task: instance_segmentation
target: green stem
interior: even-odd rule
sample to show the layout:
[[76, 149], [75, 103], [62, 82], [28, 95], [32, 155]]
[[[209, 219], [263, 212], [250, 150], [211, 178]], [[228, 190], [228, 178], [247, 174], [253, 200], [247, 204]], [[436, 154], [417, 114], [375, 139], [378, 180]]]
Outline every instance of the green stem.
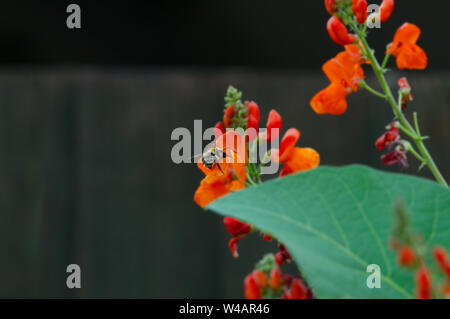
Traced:
[[381, 98], [386, 99], [386, 95], [382, 93], [377, 91], [369, 86], [365, 81], [361, 81], [359, 84], [360, 87], [365, 89], [371, 93]]
[[444, 186], [448, 187], [448, 185], [438, 168], [426, 147], [420, 134], [416, 132], [404, 115], [401, 110], [401, 106], [398, 105], [395, 100], [391, 90], [384, 76], [383, 68], [380, 65], [373, 52], [370, 48], [364, 34], [359, 29], [354, 21], [348, 22], [360, 39], [364, 47], [366, 56], [369, 60], [372, 67], [378, 79], [387, 99], [390, 104], [395, 115], [405, 129], [411, 133], [410, 135], [417, 147], [423, 159], [438, 183]]

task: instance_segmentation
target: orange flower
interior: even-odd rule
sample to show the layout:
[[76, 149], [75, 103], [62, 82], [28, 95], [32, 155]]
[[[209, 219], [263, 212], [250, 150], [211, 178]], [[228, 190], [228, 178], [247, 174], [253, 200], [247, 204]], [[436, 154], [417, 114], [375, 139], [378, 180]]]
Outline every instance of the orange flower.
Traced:
[[326, 114], [339, 115], [344, 113], [347, 108], [346, 96], [353, 91], [356, 92], [359, 88], [358, 84], [364, 77], [364, 73], [361, 64], [367, 62], [363, 57], [356, 45], [347, 45], [345, 47], [346, 51], [341, 52], [334, 58], [328, 61], [323, 65], [322, 69], [332, 84], [315, 95], [310, 102], [312, 109], [318, 114]]
[[380, 17], [380, 21], [383, 23], [387, 21], [391, 15], [393, 11], [394, 7], [394, 0], [383, 0], [383, 1], [380, 7], [379, 13]]
[[[217, 161], [221, 168], [215, 162], [211, 169], [203, 165], [202, 158], [198, 162], [198, 167], [206, 176], [201, 182], [194, 196], [194, 200], [200, 207], [205, 207], [218, 198], [223, 196], [233, 191], [239, 190], [245, 188], [246, 172], [245, 166], [246, 164], [246, 149], [244, 137], [235, 131], [230, 131], [220, 136], [216, 141], [216, 147], [223, 150], [227, 155]], [[226, 146], [228, 142], [229, 147]]]
[[310, 148], [306, 148], [294, 147], [300, 136], [300, 132], [294, 128], [290, 128], [285, 134], [282, 139], [279, 150], [273, 149], [271, 153], [273, 160], [276, 162], [285, 164], [280, 174], [282, 176], [314, 168], [318, 166], [320, 162], [320, 156], [316, 151]]
[[416, 44], [421, 32], [420, 28], [413, 24], [405, 23], [395, 32], [393, 43], [388, 45], [387, 53], [396, 56], [396, 61], [398, 69], [402, 70], [405, 69], [425, 69], [427, 66], [427, 54]]

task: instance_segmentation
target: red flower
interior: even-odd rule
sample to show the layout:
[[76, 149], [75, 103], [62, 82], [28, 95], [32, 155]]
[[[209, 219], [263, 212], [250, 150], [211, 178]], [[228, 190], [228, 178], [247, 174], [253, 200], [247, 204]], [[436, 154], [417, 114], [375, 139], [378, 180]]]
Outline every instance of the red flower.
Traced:
[[234, 105], [231, 105], [224, 110], [223, 122], [226, 128], [227, 127], [231, 127], [232, 125], [232, 120], [234, 116]]
[[411, 247], [407, 246], [403, 246], [400, 250], [398, 254], [398, 263], [402, 266], [408, 267], [413, 265], [414, 264], [416, 260], [416, 256], [414, 251]]
[[431, 280], [430, 275], [428, 270], [425, 266], [421, 266], [416, 273], [416, 289], [417, 298], [422, 299], [430, 299], [431, 297], [431, 290], [432, 292], [431, 284]]
[[257, 283], [253, 275], [254, 274], [251, 274], [247, 275], [244, 281], [245, 297], [247, 299], [260, 299], [261, 297], [261, 293], [260, 288]]
[[227, 230], [233, 237], [229, 242], [229, 247], [234, 257], [236, 258], [238, 257], [237, 246], [238, 241], [244, 237], [246, 235], [251, 232], [251, 226], [248, 224], [241, 222], [238, 220], [231, 217], [225, 217], [223, 221], [225, 226]]
[[354, 13], [356, 17], [357, 23], [362, 24], [366, 22], [368, 15], [368, 10], [367, 12], [368, 5], [366, 1], [367, 0], [352, 0], [352, 10]]
[[382, 4], [381, 4], [379, 12], [380, 16], [380, 21], [383, 23], [388, 20], [392, 13], [394, 8], [394, 0], [383, 0]]
[[308, 290], [305, 286], [300, 279], [294, 279], [291, 286], [290, 290], [285, 291], [283, 295], [283, 299], [307, 299], [308, 297]]
[[236, 219], [231, 217], [225, 217], [223, 220], [225, 226], [228, 232], [229, 233], [233, 236], [239, 236], [248, 234], [251, 230], [251, 226]]
[[277, 111], [273, 110], [271, 110], [268, 116], [268, 118], [266, 126], [266, 132], [260, 134], [260, 139], [267, 141], [271, 141], [279, 136], [279, 133], [281, 129], [282, 123], [282, 119], [280, 115]]
[[226, 130], [222, 122], [218, 122], [215, 126], [214, 130], [214, 134], [217, 140], [221, 135], [225, 134]]
[[270, 287], [275, 290], [279, 288], [281, 286], [282, 282], [282, 276], [281, 271], [279, 267], [275, 267], [271, 270], [270, 277]]
[[408, 166], [407, 158], [405, 152], [405, 151], [397, 149], [387, 154], [382, 155], [381, 158], [384, 164], [390, 166], [398, 163], [401, 167], [401, 168], [406, 169]]
[[331, 59], [324, 64], [322, 69], [330, 81], [331, 83], [327, 88], [319, 92], [311, 99], [310, 104], [313, 110], [318, 114], [326, 114], [339, 115], [344, 113], [347, 108], [346, 96], [353, 91], [356, 92], [359, 88], [359, 83], [364, 77], [364, 72], [361, 66], [365, 61], [356, 45], [345, 46], [346, 51], [339, 53], [335, 58]]
[[307, 170], [312, 169], [318, 166], [320, 162], [320, 155], [314, 150], [310, 148], [306, 148], [294, 147], [300, 137], [300, 133], [296, 128], [291, 128], [286, 132], [281, 141], [279, 150], [274, 149], [270, 151], [273, 160], [278, 163], [284, 163], [284, 166], [280, 174], [282, 176]]
[[246, 101], [245, 104], [246, 107], [248, 112], [247, 119], [247, 138], [249, 141], [253, 141], [257, 136], [259, 128], [260, 115], [260, 111], [258, 106], [254, 101], [250, 102]]
[[416, 44], [421, 32], [420, 28], [413, 24], [405, 23], [395, 33], [393, 42], [388, 45], [387, 53], [396, 56], [396, 62], [398, 69], [425, 69], [427, 66], [427, 54]]
[[286, 262], [290, 262], [292, 259], [291, 255], [290, 254], [287, 250], [284, 245], [280, 244], [279, 248], [279, 252], [278, 252], [274, 255], [275, 261], [278, 266], [280, 266]]
[[387, 145], [399, 140], [399, 132], [397, 127], [393, 124], [391, 124], [389, 130], [377, 139], [376, 144], [377, 148], [381, 151], [384, 150]]
[[325, 0], [325, 5], [327, 12], [331, 15], [333, 15], [335, 11], [335, 1], [337, 0]]
[[343, 23], [342, 23], [338, 17], [334, 16], [333, 16], [328, 20], [327, 25], [327, 30], [332, 40], [339, 45], [343, 46], [355, 42], [356, 38], [356, 36], [352, 34], [349, 34], [347, 29]]
[[252, 273], [252, 275], [254, 278], [257, 284], [261, 289], [261, 287], [265, 287], [268, 285], [268, 281], [267, 277], [263, 271], [259, 270], [254, 270]]

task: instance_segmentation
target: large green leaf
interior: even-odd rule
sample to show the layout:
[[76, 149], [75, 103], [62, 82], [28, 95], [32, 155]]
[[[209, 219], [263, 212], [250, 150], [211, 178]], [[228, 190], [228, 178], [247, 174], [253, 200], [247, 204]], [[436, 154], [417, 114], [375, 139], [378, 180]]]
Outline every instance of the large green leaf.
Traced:
[[[394, 221], [393, 212], [394, 203], [398, 198], [403, 201], [409, 213], [414, 230], [422, 233], [428, 247], [438, 244], [450, 249], [450, 191], [434, 182], [411, 176], [383, 172], [357, 165], [339, 168], [323, 167], [310, 171], [273, 180], [226, 196], [212, 203], [209, 208], [221, 214], [234, 217], [252, 224], [261, 230], [274, 236], [287, 246], [299, 267], [319, 298], [414, 298], [414, 282], [412, 273], [396, 266], [396, 254], [387, 247]], [[382, 273], [381, 288], [367, 288], [366, 281], [369, 275], [366, 271], [369, 264], [379, 264]]]

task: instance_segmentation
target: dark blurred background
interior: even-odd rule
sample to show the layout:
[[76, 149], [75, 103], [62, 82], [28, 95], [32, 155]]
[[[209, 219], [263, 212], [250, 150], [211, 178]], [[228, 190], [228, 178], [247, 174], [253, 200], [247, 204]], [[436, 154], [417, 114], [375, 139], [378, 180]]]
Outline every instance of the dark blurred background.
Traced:
[[[389, 106], [363, 92], [350, 95], [348, 112], [339, 117], [317, 116], [309, 107], [309, 99], [328, 84], [320, 65], [341, 49], [328, 38], [325, 27], [328, 17], [321, 0], [295, 1], [19, 1], [0, 4], [0, 297], [80, 297], [227, 298], [243, 296], [243, 279], [264, 252], [276, 252], [276, 244], [264, 242], [256, 233], [239, 243], [240, 259], [233, 259], [227, 248], [228, 236], [219, 216], [198, 207], [191, 200], [202, 176], [194, 164], [175, 165], [170, 159], [172, 129], [179, 127], [193, 128], [194, 119], [203, 119], [204, 127], [213, 125], [222, 117], [223, 97], [229, 83], [244, 91], [244, 98], [257, 101], [262, 110], [263, 124], [270, 109], [276, 108], [284, 118], [283, 128], [296, 127], [303, 132], [299, 145], [317, 148], [325, 165], [364, 164], [383, 169], [374, 142], [392, 118]], [[407, 75], [413, 88], [414, 100], [406, 112], [418, 111], [423, 133], [432, 137], [427, 143], [445, 177], [450, 178], [450, 127], [446, 124], [450, 118], [450, 68], [447, 17], [449, 2], [398, 0], [392, 17], [381, 29], [371, 32], [372, 44], [381, 53], [399, 25], [406, 21], [419, 25], [423, 32], [419, 42], [429, 55], [429, 68], [423, 72], [388, 73], [392, 87], [399, 77]], [[66, 8], [69, 3], [79, 3], [82, 14], [82, 30], [69, 30], [66, 26]], [[66, 266], [72, 263], [80, 264], [82, 273], [82, 289], [66, 288]], [[412, 160], [408, 174], [417, 174], [417, 163]]]

